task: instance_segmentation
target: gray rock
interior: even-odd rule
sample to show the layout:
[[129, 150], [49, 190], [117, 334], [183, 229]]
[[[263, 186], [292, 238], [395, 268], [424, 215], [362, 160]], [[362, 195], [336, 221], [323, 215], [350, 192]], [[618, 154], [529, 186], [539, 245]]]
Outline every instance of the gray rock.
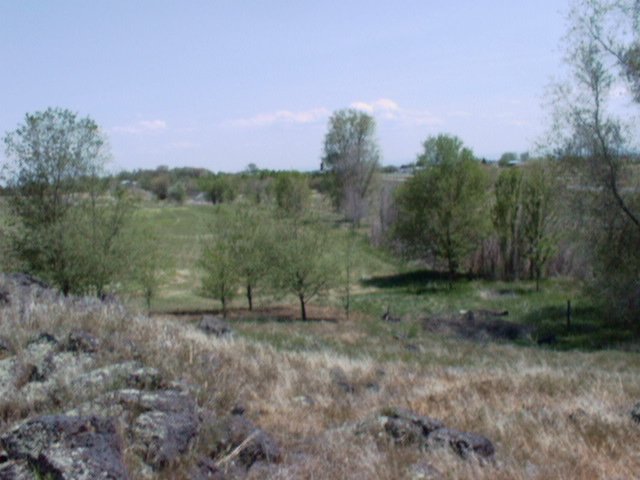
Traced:
[[149, 465], [155, 470], [162, 470], [176, 461], [180, 456], [188, 451], [191, 443], [199, 433], [200, 419], [196, 402], [188, 393], [176, 390], [164, 390], [146, 391], [134, 389], [126, 389], [107, 393], [89, 402], [78, 407], [69, 413], [85, 415], [108, 415], [117, 418], [130, 439], [132, 449]]
[[394, 408], [383, 411], [383, 415], [387, 418], [384, 425], [385, 431], [391, 435], [397, 441], [403, 444], [421, 442], [433, 432], [444, 427], [444, 425], [441, 421], [429, 417], [416, 414], [408, 410], [400, 408]]
[[180, 412], [173, 412], [153, 411], [140, 414], [131, 429], [131, 435], [143, 460], [155, 469], [160, 470], [168, 466], [180, 456], [188, 451], [192, 440], [198, 435], [199, 420], [194, 410], [186, 409]]
[[0, 480], [34, 480], [34, 474], [29, 467], [27, 461], [11, 461], [5, 458], [3, 461], [0, 461]]
[[493, 457], [495, 453], [495, 449], [491, 441], [481, 435], [473, 433], [463, 432], [447, 428], [443, 428], [435, 431], [428, 437], [428, 443], [430, 447], [448, 445], [459, 455], [463, 458], [468, 458], [470, 454], [474, 454], [485, 459], [489, 459]]
[[113, 420], [99, 417], [74, 417], [54, 415], [37, 417], [22, 424], [0, 437], [0, 443], [5, 450], [9, 459], [13, 461], [24, 460], [44, 477], [48, 475], [57, 479], [91, 480], [98, 479], [124, 479], [128, 477], [123, 461], [121, 445]]
[[232, 415], [220, 421], [218, 428], [219, 438], [213, 448], [213, 454], [223, 456], [228, 454], [236, 448], [243, 445], [238, 454], [239, 462], [247, 469], [251, 467], [255, 462], [260, 461], [271, 463], [276, 463], [281, 461], [282, 455], [278, 444], [270, 435], [254, 425], [251, 421], [239, 415]]
[[67, 340], [65, 344], [65, 350], [73, 352], [78, 352], [93, 353], [97, 352], [100, 346], [100, 342], [98, 338], [92, 335], [87, 332], [78, 330], [69, 333]]
[[0, 337], [0, 356], [3, 355], [10, 355], [15, 353], [15, 350], [12, 343], [8, 338], [1, 336]]
[[374, 435], [379, 438], [390, 437], [396, 444], [406, 446], [414, 445], [422, 449], [427, 449], [448, 446], [463, 458], [468, 458], [471, 454], [484, 459], [492, 459], [495, 453], [495, 448], [491, 441], [479, 434], [458, 431], [453, 429], [446, 428], [442, 421], [425, 416], [418, 415], [410, 411], [399, 408], [390, 408], [382, 411], [380, 415], [366, 419], [357, 425], [354, 433]]
[[218, 336], [218, 337], [228, 335], [232, 333], [232, 329], [231, 329], [226, 321], [219, 316], [208, 315], [204, 315], [198, 325], [198, 328], [208, 334]]
[[128, 361], [93, 370], [79, 376], [71, 382], [71, 388], [77, 391], [88, 392], [102, 392], [114, 389], [120, 389], [124, 387], [135, 388], [158, 388], [161, 384], [161, 378], [159, 373], [155, 368], [145, 367], [139, 362], [133, 361]]
[[640, 423], [640, 402], [638, 402], [633, 408], [631, 412], [631, 416], [634, 421], [638, 423]]

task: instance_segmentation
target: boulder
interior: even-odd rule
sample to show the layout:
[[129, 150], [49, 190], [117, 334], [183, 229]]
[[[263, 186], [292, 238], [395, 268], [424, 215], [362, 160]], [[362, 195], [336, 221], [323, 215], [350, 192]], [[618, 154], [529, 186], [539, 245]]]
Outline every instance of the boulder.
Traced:
[[117, 479], [124, 479], [128, 477], [123, 461], [121, 443], [113, 420], [95, 416], [85, 417], [77, 416], [52, 415], [38, 417], [21, 424], [0, 437], [0, 443], [6, 452], [7, 458], [12, 461], [24, 461], [43, 478], [90, 480], [98, 478]]
[[491, 441], [479, 434], [458, 431], [453, 429], [445, 428], [441, 428], [431, 433], [428, 438], [428, 443], [429, 447], [450, 446], [461, 458], [467, 458], [472, 454], [485, 459], [489, 459], [493, 457], [495, 453], [495, 449]]
[[221, 420], [217, 426], [219, 437], [213, 448], [213, 456], [224, 456], [232, 453], [236, 448], [240, 447], [239, 451], [235, 452], [240, 464], [248, 469], [257, 461], [263, 461], [269, 463], [278, 463], [282, 457], [280, 449], [277, 443], [270, 435], [254, 425], [251, 421], [240, 415], [233, 415]]
[[468, 458], [472, 455], [484, 459], [492, 459], [495, 453], [495, 448], [491, 441], [482, 435], [460, 431], [448, 428], [439, 420], [417, 414], [403, 408], [389, 408], [384, 410], [378, 415], [364, 420], [356, 426], [355, 433], [373, 435], [379, 438], [391, 438], [395, 444], [406, 446], [415, 446], [421, 449], [432, 449], [447, 446], [463, 458]]
[[148, 391], [133, 389], [125, 389], [107, 393], [90, 402], [82, 405], [68, 413], [82, 415], [106, 415], [117, 418], [128, 436], [132, 450], [140, 456], [145, 463], [157, 471], [173, 464], [179, 457], [187, 452], [199, 432], [200, 418], [196, 402], [188, 393], [176, 390], [160, 390]]
[[222, 317], [218, 316], [208, 315], [204, 315], [198, 325], [198, 328], [208, 334], [213, 335], [219, 337], [231, 334], [232, 331], [228, 324]]
[[97, 352], [100, 346], [100, 342], [98, 338], [84, 331], [77, 330], [69, 333], [67, 340], [64, 346], [66, 351], [75, 352], [93, 353]]

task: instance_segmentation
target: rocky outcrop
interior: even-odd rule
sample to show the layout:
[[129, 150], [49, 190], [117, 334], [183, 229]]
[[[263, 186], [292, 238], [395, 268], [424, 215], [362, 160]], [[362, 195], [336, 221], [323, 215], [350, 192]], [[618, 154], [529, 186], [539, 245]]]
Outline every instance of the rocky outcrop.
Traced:
[[217, 427], [218, 439], [211, 453], [211, 457], [227, 457], [230, 462], [237, 463], [248, 469], [255, 463], [261, 461], [272, 463], [278, 463], [282, 457], [280, 448], [276, 441], [268, 434], [242, 415], [231, 415], [219, 421]]
[[495, 452], [495, 448], [491, 441], [482, 435], [460, 431], [446, 427], [442, 421], [425, 416], [419, 415], [407, 410], [399, 408], [384, 409], [380, 414], [365, 420], [357, 426], [356, 433], [373, 435], [379, 438], [388, 438], [398, 445], [409, 446], [413, 445], [425, 449], [435, 449], [443, 447], [449, 447], [461, 457], [466, 459], [472, 456], [479, 459], [488, 460], [493, 459]]
[[0, 442], [6, 453], [6, 460], [3, 467], [5, 478], [20, 478], [27, 469], [36, 474], [36, 478], [74, 479], [124, 479], [128, 478], [122, 455], [122, 446], [113, 420], [100, 417], [72, 417], [61, 415], [40, 416], [21, 424], [0, 437]]

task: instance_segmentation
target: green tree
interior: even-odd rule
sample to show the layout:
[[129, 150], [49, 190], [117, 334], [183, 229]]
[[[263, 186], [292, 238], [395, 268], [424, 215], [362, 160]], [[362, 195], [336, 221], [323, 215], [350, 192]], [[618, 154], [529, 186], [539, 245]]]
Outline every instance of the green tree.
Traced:
[[282, 220], [278, 229], [279, 238], [275, 245], [277, 259], [275, 272], [275, 281], [282, 290], [295, 295], [299, 301], [302, 320], [307, 320], [306, 306], [308, 301], [325, 292], [333, 285], [336, 280], [337, 265], [328, 240], [328, 232], [317, 223], [308, 222], [304, 225], [298, 222]]
[[293, 172], [283, 172], [278, 174], [274, 183], [275, 198], [278, 209], [285, 214], [297, 217], [302, 216], [307, 210], [309, 205], [311, 193], [306, 176]]
[[378, 168], [380, 155], [375, 135], [375, 121], [373, 117], [363, 112], [353, 109], [338, 110], [330, 117], [328, 129], [324, 141], [324, 151], [322, 161], [322, 167], [328, 171], [332, 178], [331, 194], [335, 205], [342, 210], [349, 220], [357, 224], [366, 215], [367, 197], [371, 190], [375, 174]]
[[[394, 232], [395, 238], [400, 241], [408, 254], [423, 258], [434, 256], [445, 261], [451, 289], [453, 278], [465, 259], [473, 250], [484, 234], [486, 219], [486, 204], [487, 176], [480, 164], [458, 138], [440, 136], [437, 143], [436, 160], [432, 160], [424, 170], [420, 171], [398, 188], [396, 199], [398, 212]], [[433, 143], [433, 137], [425, 142], [425, 151], [420, 158], [433, 153], [429, 150]]]
[[555, 200], [557, 193], [557, 189], [551, 169], [540, 161], [534, 161], [526, 169], [522, 184], [522, 235], [525, 253], [529, 262], [530, 276], [536, 280], [536, 290], [538, 290], [544, 266], [554, 251], [556, 243], [555, 232], [556, 209]]
[[26, 115], [24, 123], [4, 137], [8, 161], [3, 167], [11, 213], [20, 224], [12, 241], [13, 248], [18, 254], [26, 270], [55, 283], [65, 293], [85, 293], [91, 290], [102, 296], [107, 285], [122, 272], [120, 267], [125, 254], [122, 233], [131, 212], [126, 196], [107, 191], [105, 182], [99, 180], [107, 156], [105, 141], [96, 123], [90, 118], [80, 118], [69, 110], [50, 108], [44, 111]]
[[520, 260], [522, 253], [522, 238], [520, 228], [522, 204], [521, 205], [522, 172], [519, 168], [501, 170], [494, 187], [495, 201], [492, 210], [492, 217], [493, 225], [497, 235], [503, 266], [503, 278], [517, 279], [519, 275]]
[[611, 320], [639, 321], [640, 317], [640, 236], [640, 189], [634, 171], [637, 156], [631, 120], [623, 110], [611, 108], [610, 101], [620, 83], [624, 82], [637, 103], [640, 99], [640, 72], [638, 59], [640, 50], [640, 4], [632, 0], [579, 0], [573, 2], [568, 33], [563, 42], [571, 75], [564, 83], [556, 85], [550, 102], [554, 107], [554, 122], [552, 126], [550, 142], [566, 169], [564, 176], [572, 180], [572, 208], [582, 219], [577, 225], [593, 267], [593, 290], [607, 308], [607, 314]]
[[233, 235], [226, 231], [219, 231], [215, 233], [215, 239], [211, 242], [204, 246], [200, 264], [204, 272], [202, 279], [202, 293], [206, 296], [218, 299], [221, 303], [223, 316], [227, 317], [227, 305], [236, 294], [240, 280], [240, 275], [238, 269], [238, 261], [236, 247], [234, 241]]

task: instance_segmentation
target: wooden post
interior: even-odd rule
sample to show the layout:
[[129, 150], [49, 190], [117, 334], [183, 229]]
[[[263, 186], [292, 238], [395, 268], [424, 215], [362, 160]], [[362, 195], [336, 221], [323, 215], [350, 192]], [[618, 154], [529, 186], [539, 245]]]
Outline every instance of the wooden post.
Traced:
[[567, 300], [566, 320], [567, 331], [571, 330], [571, 319], [572, 313], [571, 300]]

